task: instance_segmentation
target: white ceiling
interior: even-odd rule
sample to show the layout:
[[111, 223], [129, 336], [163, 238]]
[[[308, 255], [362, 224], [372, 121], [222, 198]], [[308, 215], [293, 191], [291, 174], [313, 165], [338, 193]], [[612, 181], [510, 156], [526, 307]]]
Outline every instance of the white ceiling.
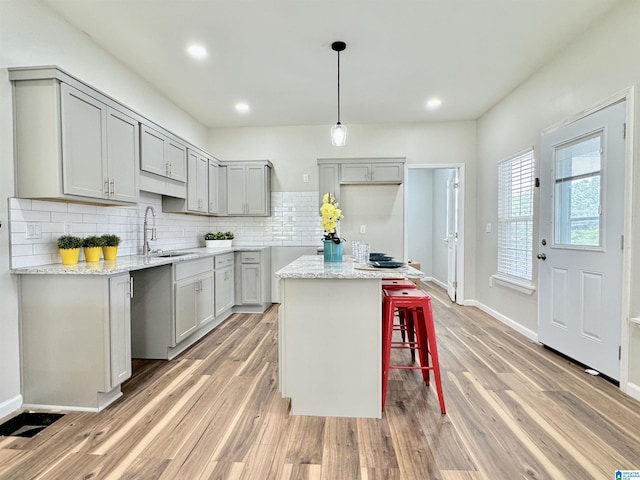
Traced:
[[[620, 0], [41, 0], [204, 124], [210, 127], [331, 124], [336, 122], [337, 56], [330, 44], [337, 39], [348, 43], [341, 55], [341, 121], [346, 124], [462, 120], [477, 118], [591, 26]], [[184, 53], [189, 42], [199, 42], [207, 47], [210, 56], [204, 61], [194, 61]], [[444, 103], [438, 111], [427, 111], [424, 103], [434, 95], [440, 97]], [[233, 110], [235, 103], [242, 100], [251, 104], [251, 113], [242, 115]]]

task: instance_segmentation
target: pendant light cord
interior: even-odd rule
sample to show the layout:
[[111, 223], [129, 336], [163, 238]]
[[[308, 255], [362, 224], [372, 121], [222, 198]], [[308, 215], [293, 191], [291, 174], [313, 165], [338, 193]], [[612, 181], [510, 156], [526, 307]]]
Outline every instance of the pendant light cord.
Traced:
[[337, 84], [338, 88], [337, 93], [337, 114], [338, 119], [337, 123], [340, 124], [340, 51], [338, 51], [338, 60], [337, 65], [338, 63], [337, 76]]

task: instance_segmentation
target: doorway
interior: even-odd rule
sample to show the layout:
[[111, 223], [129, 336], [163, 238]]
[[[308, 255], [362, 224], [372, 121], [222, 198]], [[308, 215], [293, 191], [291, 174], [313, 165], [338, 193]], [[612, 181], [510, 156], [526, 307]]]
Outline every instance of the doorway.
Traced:
[[615, 380], [620, 380], [622, 311], [625, 192], [625, 138], [626, 102], [622, 101], [602, 109], [542, 136], [540, 151], [540, 235], [538, 288], [539, 341]]
[[454, 303], [463, 304], [464, 295], [463, 270], [464, 237], [463, 232], [464, 164], [416, 164], [406, 166], [405, 211], [405, 245], [406, 259], [419, 263], [421, 271], [425, 272], [425, 280], [434, 282], [446, 290]]

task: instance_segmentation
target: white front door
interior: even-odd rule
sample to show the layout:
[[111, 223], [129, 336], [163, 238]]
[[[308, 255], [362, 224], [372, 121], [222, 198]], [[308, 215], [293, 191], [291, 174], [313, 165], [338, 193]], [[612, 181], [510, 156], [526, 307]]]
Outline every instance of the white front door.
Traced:
[[624, 129], [627, 102], [620, 102], [542, 136], [540, 151], [540, 203], [539, 292], [538, 305], [540, 342], [616, 380], [620, 377], [619, 347], [621, 338], [623, 218], [624, 206], [624, 164], [625, 152]]
[[456, 300], [457, 278], [456, 274], [457, 268], [457, 248], [458, 230], [457, 226], [458, 192], [458, 169], [451, 171], [447, 180], [446, 225], [446, 231], [447, 233], [445, 241], [447, 245], [447, 291], [450, 298], [454, 303]]

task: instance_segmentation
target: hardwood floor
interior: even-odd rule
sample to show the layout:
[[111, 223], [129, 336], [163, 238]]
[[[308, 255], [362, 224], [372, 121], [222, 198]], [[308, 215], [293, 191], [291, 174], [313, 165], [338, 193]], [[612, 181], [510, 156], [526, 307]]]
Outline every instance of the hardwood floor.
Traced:
[[484, 480], [505, 479], [613, 479], [615, 469], [640, 469], [640, 404], [601, 378], [588, 375], [581, 368], [530, 341], [475, 308], [454, 306], [440, 288], [426, 285], [433, 298], [447, 415], [441, 415], [435, 391], [424, 386], [417, 371], [393, 370], [390, 375], [389, 395], [382, 420], [288, 416], [288, 401], [280, 397], [277, 384], [277, 305], [263, 315], [236, 315], [174, 361], [134, 361], [134, 376], [123, 385], [124, 397], [100, 413], [69, 413], [33, 438], [0, 437], [0, 479], [270, 479], [383, 480], [400, 479]]

